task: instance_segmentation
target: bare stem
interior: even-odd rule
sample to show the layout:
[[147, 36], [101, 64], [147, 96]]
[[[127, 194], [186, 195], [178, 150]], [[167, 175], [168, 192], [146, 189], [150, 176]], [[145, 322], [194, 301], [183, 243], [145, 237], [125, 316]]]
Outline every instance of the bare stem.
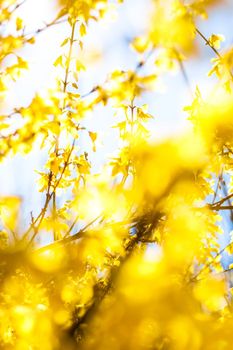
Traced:
[[[222, 57], [218, 50], [216, 49], [215, 48], [207, 38], [196, 28], [196, 31], [199, 35], [205, 42], [207, 46], [209, 46], [219, 59], [222, 60]], [[233, 75], [231, 71], [228, 69], [230, 75], [233, 80]]]

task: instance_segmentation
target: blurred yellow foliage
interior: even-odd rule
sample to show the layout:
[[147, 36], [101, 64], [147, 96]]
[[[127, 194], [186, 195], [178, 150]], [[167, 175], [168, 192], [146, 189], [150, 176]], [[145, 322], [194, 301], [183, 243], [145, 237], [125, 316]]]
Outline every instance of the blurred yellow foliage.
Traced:
[[[133, 38], [130, 45], [140, 58], [135, 68], [115, 69], [85, 94], [80, 91], [81, 77], [87, 80], [92, 73], [85, 55], [85, 41], [91, 27], [124, 1], [96, 0], [57, 0], [58, 12], [53, 20], [31, 33], [27, 29], [27, 22], [18, 15], [18, 9], [26, 3], [13, 0], [0, 0], [0, 93], [3, 98], [23, 71], [31, 65], [23, 58], [25, 46], [34, 44], [39, 34], [52, 26], [66, 22], [70, 35], [65, 34], [60, 47], [62, 51], [54, 61], [53, 68], [58, 74], [54, 88], [35, 94], [26, 106], [13, 106], [10, 113], [0, 112], [0, 161], [43, 148], [43, 167], [37, 171], [38, 189], [44, 202], [34, 212], [27, 207], [21, 197], [8, 194], [0, 193], [0, 348], [8, 350], [58, 350], [62, 349], [137, 350], [156, 349], [165, 350], [232, 350], [232, 313], [231, 264], [222, 263], [223, 253], [227, 252], [231, 260], [233, 252], [232, 237], [226, 246], [220, 248], [220, 236], [227, 221], [223, 211], [229, 212], [232, 223], [233, 173], [233, 118], [232, 81], [233, 51], [231, 47], [221, 50], [220, 42], [224, 39], [220, 34], [213, 34], [207, 39], [197, 27], [199, 17], [206, 19], [210, 7], [224, 2], [215, 0], [151, 0], [151, 14], [144, 32]], [[215, 74], [218, 79], [211, 92], [204, 97], [198, 87], [189, 105], [184, 108], [190, 121], [191, 130], [182, 135], [158, 142], [152, 142], [151, 127], [153, 120], [152, 106], [144, 102], [144, 94], [159, 91], [159, 79], [168, 69], [179, 68], [188, 84], [184, 60], [195, 54], [198, 59], [197, 36], [213, 53], [211, 74]], [[114, 112], [113, 132], [118, 136], [118, 147], [97, 172], [95, 161], [100, 155], [100, 133], [85, 119], [101, 108]]]

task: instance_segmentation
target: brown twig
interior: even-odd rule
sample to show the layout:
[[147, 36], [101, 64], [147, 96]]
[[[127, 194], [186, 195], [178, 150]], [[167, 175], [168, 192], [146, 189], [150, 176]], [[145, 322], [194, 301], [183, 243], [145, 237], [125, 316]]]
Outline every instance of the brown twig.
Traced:
[[192, 99], [193, 95], [193, 94], [190, 81], [189, 80], [188, 76], [186, 71], [182, 60], [181, 59], [179, 54], [176, 49], [173, 49], [175, 54], [177, 58], [178, 63], [180, 67], [180, 70], [182, 74], [184, 81], [188, 89], [189, 93]]
[[[55, 221], [56, 215], [56, 190], [59, 185], [62, 178], [67, 167], [68, 166], [71, 154], [73, 151], [75, 143], [75, 140], [74, 140], [69, 154], [63, 168], [59, 178], [53, 188], [53, 191], [50, 193], [51, 182], [53, 175], [51, 171], [50, 172], [48, 185], [48, 189], [46, 194], [46, 198], [44, 206], [37, 218], [34, 222], [33, 226], [31, 225], [24, 235], [23, 238], [24, 240], [33, 227], [34, 228], [34, 233], [32, 237], [29, 242], [29, 246], [31, 244], [38, 232], [40, 226], [43, 220], [49, 204], [51, 199], [53, 199], [53, 218]], [[75, 32], [76, 20], [72, 25], [70, 44], [65, 73], [64, 83], [63, 88], [63, 93], [65, 94], [68, 83], [69, 71], [72, 54], [73, 45], [74, 41], [74, 36]], [[58, 137], [56, 140], [55, 150], [56, 156], [58, 153], [58, 147], [59, 149], [58, 142]], [[56, 24], [56, 19], [49, 24], [49, 26]], [[64, 97], [62, 111], [64, 110], [65, 106], [65, 99]], [[55, 228], [53, 234], [55, 239], [56, 234], [55, 230]], [[39, 222], [37, 226], [34, 225], [36, 224], [39, 219]]]
[[222, 255], [222, 254], [226, 249], [232, 245], [231, 241], [229, 244], [228, 244], [223, 248], [212, 258], [210, 262], [201, 268], [196, 275], [195, 275], [191, 278], [190, 282], [192, 282], [196, 281], [200, 274], [211, 266], [218, 257]]
[[[217, 57], [221, 60], [223, 59], [222, 55], [219, 52], [211, 43], [200, 31], [198, 28], [195, 28], [196, 31], [201, 38], [205, 41], [206, 45], [210, 47]], [[228, 68], [228, 71], [232, 79], [233, 79], [233, 75], [231, 71]]]
[[65, 171], [69, 163], [69, 161], [75, 145], [75, 141], [74, 139], [71, 149], [65, 162], [59, 178], [53, 187], [53, 191], [50, 193], [51, 184], [52, 178], [52, 172], [50, 171], [49, 175], [48, 186], [47, 190], [45, 203], [40, 213], [34, 221], [30, 226], [23, 236], [23, 241], [25, 240], [32, 229], [34, 229], [34, 233], [28, 244], [29, 245], [31, 244], [38, 232], [40, 226], [43, 220], [47, 210], [49, 203], [61, 181]]
[[69, 236], [77, 222], [79, 218], [79, 215], [77, 215], [74, 220], [66, 234], [64, 235], [63, 239]]
[[74, 235], [66, 237], [66, 235], [63, 239], [53, 242], [52, 243], [40, 248], [37, 249], [33, 252], [41, 252], [46, 251], [51, 249], [55, 249], [60, 246], [64, 246], [68, 243], [70, 243], [78, 239], [80, 239], [84, 237], [84, 233], [86, 233], [87, 229], [92, 225], [99, 219], [104, 215], [101, 214], [90, 222], [77, 232]]
[[195, 28], [196, 31], [201, 38], [205, 41], [206, 45], [210, 47], [217, 56], [221, 59], [222, 57], [218, 51], [214, 47], [206, 37], [200, 32], [198, 28]]
[[[228, 197], [228, 192], [227, 188], [226, 183], [223, 177], [222, 176], [220, 180], [222, 185], [224, 196], [225, 194], [225, 198]], [[230, 198], [228, 198], [227, 201], [228, 204], [230, 212], [230, 217], [232, 223], [233, 221], [233, 210], [232, 210], [233, 208], [232, 205], [231, 204]], [[231, 209], [230, 207], [232, 207]]]
[[226, 201], [227, 201], [233, 197], [233, 193], [230, 194], [218, 201], [211, 204], [209, 204], [209, 207], [212, 209], [216, 210], [220, 210], [222, 204]]
[[[67, 22], [67, 18], [64, 18], [60, 19], [56, 17], [55, 19], [50, 22], [45, 24], [44, 27], [39, 28], [34, 31], [29, 32], [24, 34], [24, 37], [30, 36], [34, 36], [39, 34], [51, 27], [57, 25]], [[26, 42], [28, 40], [27, 38]]]

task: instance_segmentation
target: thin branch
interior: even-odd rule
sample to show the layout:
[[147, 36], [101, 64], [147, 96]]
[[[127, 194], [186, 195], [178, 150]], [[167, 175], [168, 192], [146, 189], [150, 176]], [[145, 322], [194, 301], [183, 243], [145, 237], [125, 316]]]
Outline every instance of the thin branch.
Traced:
[[216, 186], [216, 190], [215, 188], [213, 199], [211, 205], [214, 205], [214, 203], [217, 197], [219, 188], [220, 186], [220, 182], [222, 175], [222, 171], [221, 173], [218, 177], [217, 185]]
[[[25, 240], [32, 229], [34, 229], [34, 233], [29, 243], [29, 245], [31, 244], [38, 232], [40, 226], [43, 220], [47, 210], [49, 203], [61, 181], [65, 171], [69, 163], [69, 161], [75, 145], [75, 141], [74, 139], [71, 149], [65, 162], [61, 173], [59, 178], [56, 183], [53, 187], [53, 191], [50, 193], [51, 184], [52, 176], [52, 172], [49, 173], [48, 189], [47, 190], [45, 203], [40, 213], [25, 233], [22, 240]], [[38, 220], [40, 222], [37, 224]]]
[[29, 36], [33, 36], [37, 35], [41, 33], [47, 29], [53, 26], [61, 24], [67, 22], [67, 18], [60, 19], [56, 17], [55, 19], [50, 22], [45, 24], [45, 26], [37, 29], [37, 30], [29, 32], [24, 34], [24, 37]]
[[215, 210], [219, 210], [219, 209], [224, 202], [227, 201], [233, 197], [233, 193], [232, 193], [228, 195], [222, 199], [217, 202], [210, 204], [209, 205], [210, 208]]
[[63, 238], [63, 239], [69, 236], [77, 222], [79, 217], [79, 215], [77, 215], [74, 220], [69, 229]]
[[[56, 194], [54, 191], [52, 198], [52, 210], [53, 224], [56, 220]], [[55, 242], [57, 239], [56, 229], [56, 225], [53, 225], [53, 236]]]
[[81, 94], [81, 98], [85, 98], [89, 96], [93, 93], [97, 91], [99, 88], [99, 86], [94, 86], [90, 91], [82, 95]]
[[[11, 15], [27, 1], [28, 0], [23, 0], [22, 2], [15, 5], [12, 9], [11, 11], [10, 9], [12, 5], [12, 3], [8, 4], [10, 5], [4, 8], [1, 9], [4, 10], [10, 13], [10, 15]], [[2, 24], [0, 21], [0, 25]]]
[[11, 11], [11, 15], [24, 4], [27, 0], [23, 0], [22, 2], [15, 5], [15, 6]]
[[229, 268], [227, 269], [226, 269], [223, 271], [218, 273], [221, 274], [231, 272], [233, 271], [233, 268]]
[[[44, 206], [36, 220], [34, 223], [33, 227], [34, 229], [34, 233], [30, 241], [29, 242], [29, 246], [33, 241], [38, 232], [40, 226], [43, 220], [49, 204], [50, 201], [53, 197], [53, 218], [55, 221], [56, 215], [56, 190], [60, 183], [60, 182], [69, 163], [70, 157], [73, 151], [75, 143], [75, 140], [74, 140], [70, 151], [59, 178], [56, 183], [53, 189], [52, 193], [49, 193], [52, 177], [52, 175], [53, 175], [51, 171], [50, 172], [51, 177], [46, 196], [46, 200]], [[68, 82], [70, 62], [71, 62], [72, 52], [73, 47], [75, 30], [76, 23], [75, 21], [72, 25], [70, 44], [69, 50], [66, 67], [64, 83], [63, 88], [63, 92], [65, 95]], [[55, 152], [57, 156], [58, 150], [58, 138], [57, 137], [55, 148]], [[24, 240], [25, 238], [31, 230], [32, 226], [32, 224], [24, 235]], [[65, 99], [64, 97], [62, 110], [64, 110], [65, 106]], [[40, 220], [35, 230], [35, 223], [36, 221], [37, 222], [40, 217]], [[50, 23], [50, 26], [56, 23], [56, 19]], [[56, 234], [55, 230], [54, 229], [53, 233], [55, 238]]]
[[181, 59], [179, 54], [176, 49], [173, 49], [178, 61], [182, 75], [185, 83], [188, 89], [189, 93], [192, 99], [193, 95], [193, 94], [190, 81], [189, 80], [188, 76], [186, 71], [182, 60]]
[[[228, 191], [227, 188], [226, 183], [223, 177], [222, 176], [221, 181], [220, 179], [222, 185], [224, 194], [227, 198], [228, 195]], [[232, 223], [233, 221], [233, 210], [232, 210], [233, 208], [228, 209], [230, 210], [230, 217]], [[230, 199], [228, 197], [227, 202], [229, 207], [232, 207]]]
[[[29, 243], [29, 244], [33, 241], [36, 236], [38, 232], [45, 215], [49, 204], [50, 198], [51, 200], [50, 194], [50, 190], [52, 178], [52, 172], [50, 171], [49, 175], [48, 184], [45, 203], [40, 213], [35, 220], [33, 220], [30, 226], [23, 236], [22, 241], [26, 241], [25, 240], [32, 229], [33, 229], [34, 233]], [[37, 223], [38, 221], [38, 225]]]
[[206, 37], [200, 32], [198, 28], [195, 28], [196, 31], [203, 40], [205, 41], [206, 45], [210, 47], [217, 56], [221, 59], [222, 57], [218, 51], [214, 47]]
[[[69, 72], [71, 59], [72, 57], [72, 53], [74, 41], [74, 37], [75, 31], [76, 23], [75, 21], [72, 25], [70, 41], [70, 44], [68, 56], [66, 64], [65, 76], [63, 88], [63, 94], [64, 92], [65, 94], [68, 83]], [[64, 110], [64, 105], [63, 108]]]
[[220, 206], [214, 207], [211, 209], [217, 210], [215, 211], [228, 210], [232, 210], [233, 209], [233, 205], [226, 205], [224, 206]]
[[[206, 45], [210, 47], [211, 49], [220, 60], [222, 60], [223, 57], [222, 56], [219, 52], [211, 43], [199, 30], [198, 28], [195, 28], [196, 31], [201, 38], [205, 41]], [[233, 75], [232, 73], [228, 68], [228, 71], [232, 79], [233, 79]]]
[[[148, 60], [150, 58], [154, 51], [154, 49], [152, 49], [148, 54], [146, 58], [145, 59], [140, 61], [137, 63], [135, 69], [134, 67], [134, 72], [137, 73], [144, 67]], [[93, 93], [97, 91], [98, 91], [98, 90], [100, 86], [101, 85], [97, 85], [93, 87], [89, 92], [85, 93], [82, 96], [81, 94], [81, 98], [85, 98], [89, 96]], [[106, 83], [110, 80], [106, 79], [105, 83]]]
[[134, 70], [136, 73], [145, 66], [145, 65], [153, 53], [154, 52], [154, 48], [150, 50], [147, 56], [144, 60], [142, 60], [139, 62], [137, 64]]
[[63, 239], [53, 242], [52, 243], [37, 249], [33, 251], [36, 252], [41, 252], [56, 248], [59, 246], [63, 246], [76, 240], [84, 237], [84, 233], [86, 233], [87, 229], [91, 226], [99, 219], [104, 215], [101, 214], [94, 219], [73, 235], [71, 236], [66, 237], [66, 235]]
[[229, 243], [216, 254], [207, 265], [203, 266], [204, 267], [200, 269], [196, 275], [195, 275], [191, 278], [191, 282], [192, 282], [197, 279], [200, 274], [211, 266], [217, 258], [223, 254], [227, 248], [229, 248], [233, 243], [231, 242]]

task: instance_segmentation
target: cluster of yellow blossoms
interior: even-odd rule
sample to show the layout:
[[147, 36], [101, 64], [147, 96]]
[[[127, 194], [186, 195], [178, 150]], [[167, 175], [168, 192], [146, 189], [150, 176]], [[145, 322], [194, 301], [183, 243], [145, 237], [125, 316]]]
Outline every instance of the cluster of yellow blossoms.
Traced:
[[[12, 108], [12, 113], [0, 115], [0, 162], [15, 154], [31, 152], [37, 144], [48, 154], [43, 168], [38, 171], [38, 189], [44, 197], [44, 205], [33, 214], [29, 223], [23, 223], [22, 209], [28, 209], [20, 197], [0, 195], [0, 348], [19, 350], [93, 349], [132, 350], [158, 349], [163, 350], [228, 350], [232, 348], [233, 310], [230, 275], [231, 265], [224, 270], [221, 260], [223, 253], [233, 254], [233, 241], [229, 233], [229, 244], [220, 249], [219, 236], [222, 232], [221, 220], [226, 218], [221, 213], [226, 210], [232, 217], [233, 131], [233, 102], [232, 79], [233, 51], [231, 47], [225, 51], [220, 49], [222, 35], [214, 34], [208, 39], [196, 26], [198, 17], [206, 19], [209, 8], [222, 2], [211, 0], [151, 0], [152, 13], [147, 30], [130, 43], [139, 55], [139, 61], [135, 68], [126, 71], [116, 70], [109, 74], [104, 83], [95, 86], [83, 97], [79, 92], [79, 73], [89, 69], [73, 53], [83, 49], [90, 21], [98, 21], [114, 6], [123, 1], [93, 0], [60, 0], [58, 13], [53, 21], [33, 34], [26, 35], [25, 23], [17, 16], [17, 9], [25, 4], [12, 0], [0, 0], [0, 95], [7, 95], [9, 82], [17, 79], [22, 69], [27, 69], [27, 64], [19, 50], [26, 45], [33, 44], [41, 31], [66, 20], [71, 34], [62, 43], [65, 53], [56, 59], [53, 66], [64, 73], [64, 78], [58, 81], [57, 89], [49, 90], [46, 96], [37, 93], [27, 107]], [[204, 98], [198, 88], [191, 104], [184, 107], [193, 126], [192, 131], [182, 136], [151, 145], [148, 123], [153, 117], [148, 111], [149, 107], [141, 101], [146, 92], [156, 88], [157, 80], [162, 73], [177, 64], [184, 74], [183, 61], [197, 52], [197, 36], [212, 50], [214, 56], [212, 72], [219, 78], [212, 92]], [[85, 118], [96, 111], [99, 103], [115, 111], [117, 121], [114, 126], [119, 134], [120, 148], [98, 174], [94, 171], [88, 153], [98, 152], [98, 134], [84, 125]], [[88, 139], [89, 149], [80, 148], [79, 136]], [[148, 75], [143, 69], [153, 55], [154, 59]], [[49, 243], [44, 246], [39, 246], [40, 238]], [[8, 60], [13, 55], [17, 61], [12, 64]]]

